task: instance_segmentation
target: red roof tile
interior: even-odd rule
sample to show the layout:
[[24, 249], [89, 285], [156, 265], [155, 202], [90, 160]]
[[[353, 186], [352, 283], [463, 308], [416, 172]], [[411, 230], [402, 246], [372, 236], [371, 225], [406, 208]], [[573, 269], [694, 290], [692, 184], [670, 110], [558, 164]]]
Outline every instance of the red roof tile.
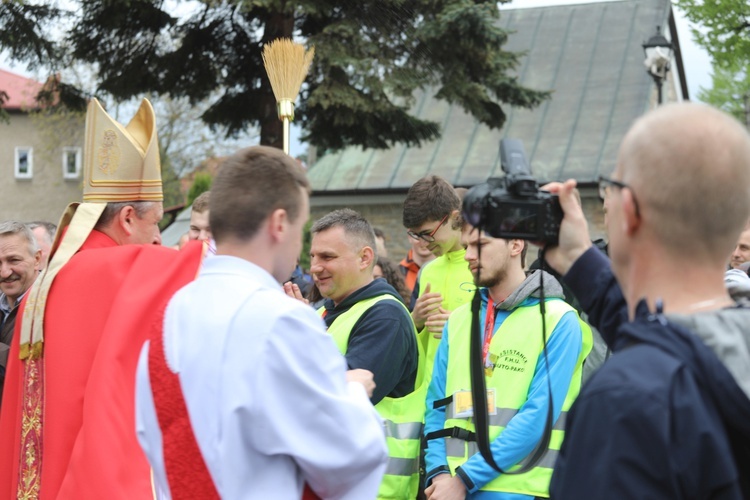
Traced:
[[34, 109], [38, 107], [35, 98], [44, 85], [36, 81], [8, 71], [0, 69], [0, 91], [7, 92], [8, 98], [1, 108], [8, 110], [29, 109]]

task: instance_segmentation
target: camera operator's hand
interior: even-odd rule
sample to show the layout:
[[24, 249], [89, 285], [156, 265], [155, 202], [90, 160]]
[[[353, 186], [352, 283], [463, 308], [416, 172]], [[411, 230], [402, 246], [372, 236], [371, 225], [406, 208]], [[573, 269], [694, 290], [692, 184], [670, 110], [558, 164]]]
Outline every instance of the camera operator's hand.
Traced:
[[423, 294], [416, 300], [414, 308], [412, 312], [412, 318], [416, 327], [417, 331], [421, 331], [424, 327], [427, 320], [431, 316], [436, 313], [438, 313], [443, 300], [441, 293], [430, 293], [430, 283], [427, 283]]
[[576, 180], [569, 180], [564, 183], [551, 183], [540, 188], [553, 193], [558, 194], [561, 207], [564, 214], [560, 228], [558, 246], [548, 248], [545, 253], [545, 257], [548, 264], [561, 275], [565, 275], [576, 260], [592, 245], [586, 220], [580, 202], [580, 197], [576, 191]]
[[428, 331], [433, 334], [433, 337], [437, 339], [441, 339], [444, 326], [448, 319], [451, 311], [445, 310], [444, 308], [440, 307], [437, 312], [429, 316], [429, 317], [425, 323]]

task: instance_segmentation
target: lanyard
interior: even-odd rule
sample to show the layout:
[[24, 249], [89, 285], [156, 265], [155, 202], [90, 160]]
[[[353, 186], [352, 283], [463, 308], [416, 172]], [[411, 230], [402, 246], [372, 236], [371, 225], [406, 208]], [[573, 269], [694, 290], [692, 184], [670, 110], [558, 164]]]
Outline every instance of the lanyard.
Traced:
[[485, 321], [485, 329], [483, 348], [483, 361], [485, 366], [487, 366], [488, 357], [490, 344], [493, 336], [494, 325], [495, 321], [495, 312], [494, 303], [492, 297], [488, 295], [488, 300]]

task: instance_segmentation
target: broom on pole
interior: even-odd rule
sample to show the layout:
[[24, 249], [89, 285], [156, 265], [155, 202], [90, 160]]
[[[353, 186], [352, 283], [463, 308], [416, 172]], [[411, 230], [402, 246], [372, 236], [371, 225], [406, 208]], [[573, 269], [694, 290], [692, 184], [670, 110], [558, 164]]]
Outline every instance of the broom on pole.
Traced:
[[314, 47], [306, 51], [304, 46], [287, 38], [281, 38], [272, 41], [264, 46], [262, 57], [271, 85], [276, 100], [279, 119], [283, 122], [283, 151], [289, 155], [289, 133], [290, 123], [294, 117], [294, 103], [311, 64], [314, 54]]

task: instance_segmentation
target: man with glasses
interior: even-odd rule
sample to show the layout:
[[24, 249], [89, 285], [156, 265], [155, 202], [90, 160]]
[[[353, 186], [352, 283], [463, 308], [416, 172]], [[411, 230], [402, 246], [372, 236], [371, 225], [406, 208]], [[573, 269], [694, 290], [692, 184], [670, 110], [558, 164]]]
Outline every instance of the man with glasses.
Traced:
[[460, 214], [461, 200], [455, 189], [442, 177], [431, 175], [417, 181], [408, 191], [403, 210], [403, 223], [410, 238], [425, 240], [428, 248], [437, 258], [421, 268], [416, 288], [417, 297], [411, 313], [425, 353], [425, 372], [428, 378], [432, 372], [432, 364], [445, 324], [451, 311], [471, 300], [473, 288], [473, 277], [464, 259], [465, 251], [461, 243], [462, 220]]
[[729, 296], [724, 281], [725, 261], [750, 215], [750, 137], [736, 120], [708, 106], [684, 103], [663, 106], [639, 119], [624, 138], [613, 175], [599, 180], [606, 203], [610, 261], [591, 244], [583, 211], [575, 196], [575, 180], [547, 187], [558, 194], [564, 212], [558, 248], [548, 249], [546, 259], [564, 278], [614, 353], [588, 382], [568, 415], [566, 435], [550, 486], [551, 498], [728, 498], [750, 498], [750, 320], [750, 308]]

